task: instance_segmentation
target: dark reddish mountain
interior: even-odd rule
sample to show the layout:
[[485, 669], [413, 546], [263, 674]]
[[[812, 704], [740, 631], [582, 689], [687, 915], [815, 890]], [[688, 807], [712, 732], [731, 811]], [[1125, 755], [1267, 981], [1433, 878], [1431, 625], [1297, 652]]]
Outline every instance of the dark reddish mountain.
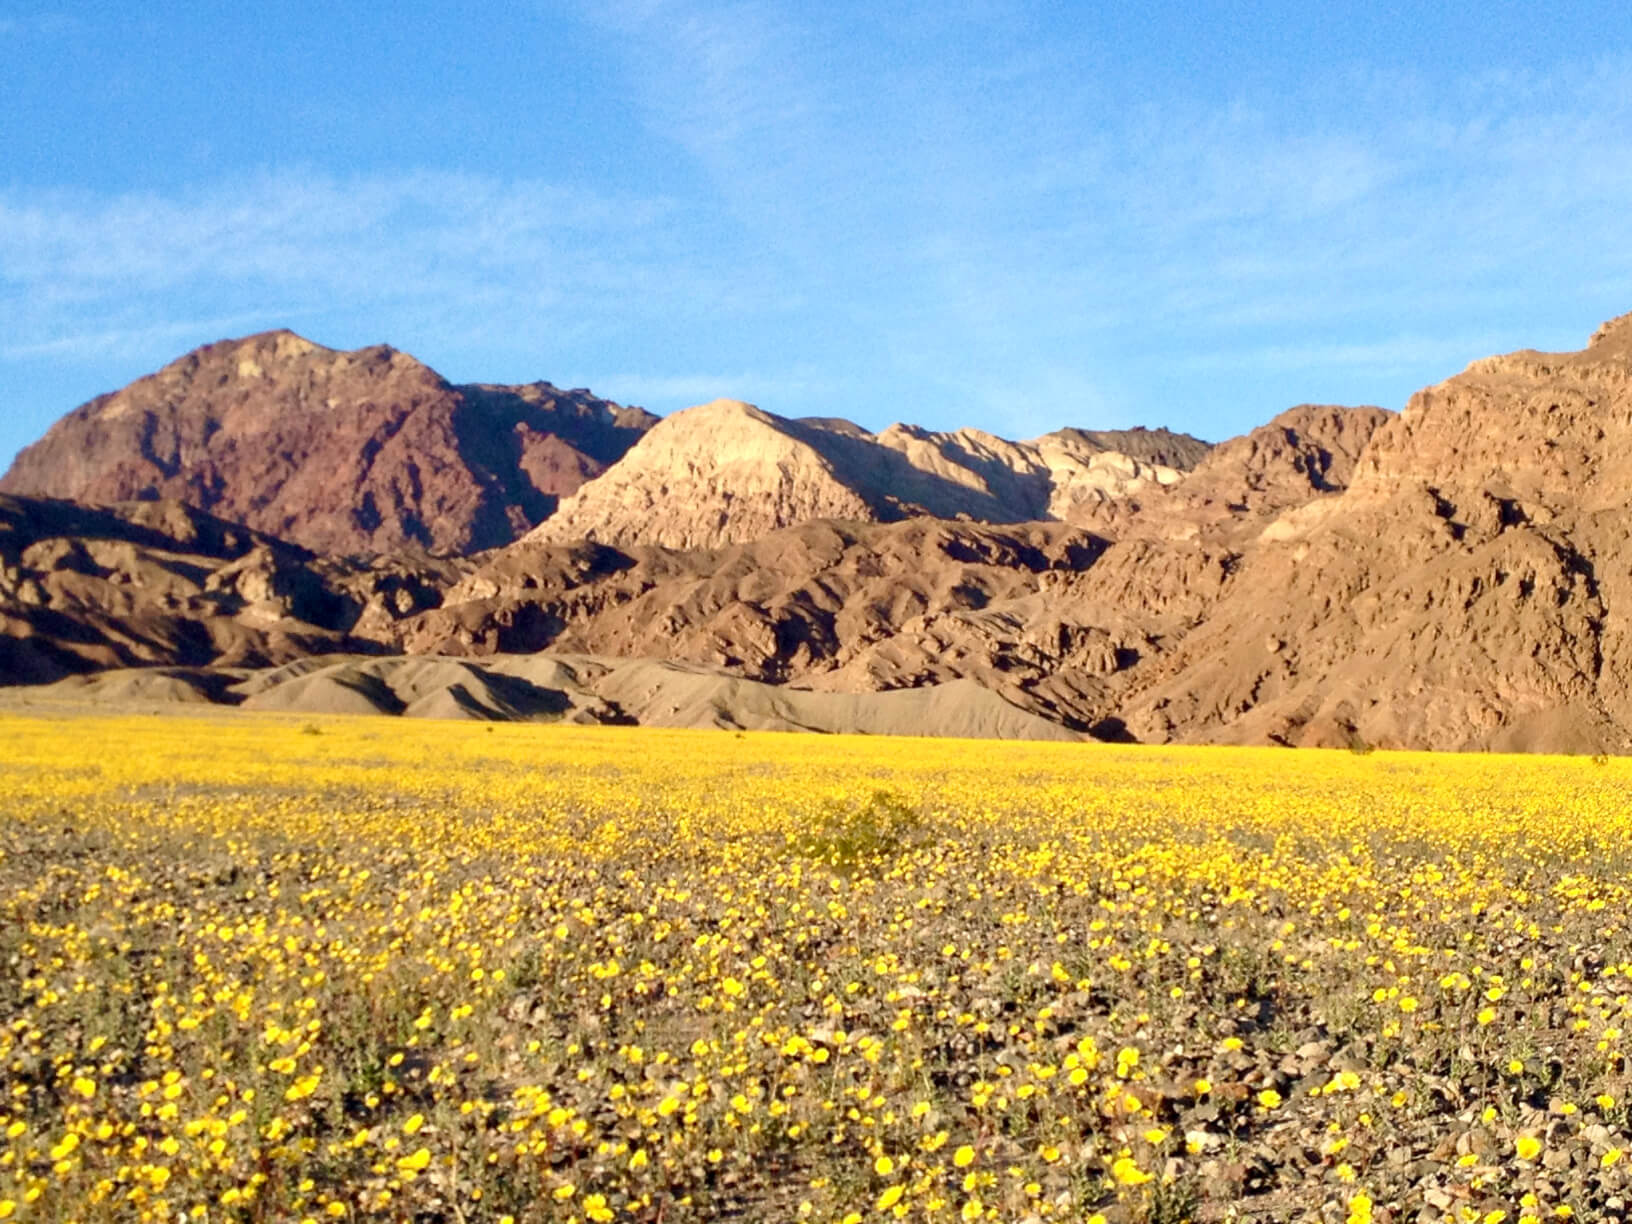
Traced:
[[318, 551], [340, 553], [422, 550], [438, 553], [471, 552], [507, 544], [544, 520], [562, 499], [616, 460], [657, 420], [651, 414], [541, 382], [521, 386], [455, 385], [407, 354], [382, 345], [349, 352], [326, 349], [285, 330], [207, 345], [114, 393], [98, 397], [67, 415], [20, 455], [0, 483], [0, 492], [97, 504], [150, 499], [174, 500]]

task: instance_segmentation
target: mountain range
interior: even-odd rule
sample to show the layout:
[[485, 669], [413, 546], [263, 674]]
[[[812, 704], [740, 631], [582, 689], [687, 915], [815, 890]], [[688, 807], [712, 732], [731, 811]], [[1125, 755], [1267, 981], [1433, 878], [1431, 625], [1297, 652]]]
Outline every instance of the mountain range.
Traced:
[[1603, 325], [1579, 353], [1493, 356], [1412, 397], [1402, 412], [1305, 404], [1218, 446], [1164, 430], [1064, 430], [1026, 441], [897, 425], [875, 434], [840, 418], [791, 419], [725, 399], [662, 418], [552, 385], [456, 385], [388, 346], [338, 353], [284, 331], [210, 345], [66, 415], [0, 479], [0, 676], [14, 684], [5, 701], [208, 702], [303, 710], [1201, 742], [1596, 751], [1632, 748], [1632, 520], [1632, 314]]

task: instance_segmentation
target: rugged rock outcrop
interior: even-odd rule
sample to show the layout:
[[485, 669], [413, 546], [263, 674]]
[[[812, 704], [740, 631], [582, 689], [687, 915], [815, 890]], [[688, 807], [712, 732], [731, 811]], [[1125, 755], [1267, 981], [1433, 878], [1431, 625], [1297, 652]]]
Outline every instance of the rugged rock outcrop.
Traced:
[[1625, 493], [1632, 483], [1632, 315], [1602, 327], [1583, 352], [1566, 354], [1519, 353], [1475, 362], [1465, 372], [1414, 396], [1403, 413], [1377, 429], [1355, 464], [1346, 493], [1282, 514], [1240, 560], [1217, 604], [1125, 700], [1121, 713], [1139, 738], [1311, 744], [1369, 743], [1434, 748], [1545, 748], [1570, 751], [1632, 748], [1632, 516]]
[[507, 544], [550, 515], [558, 501], [621, 457], [656, 417], [543, 382], [521, 386], [453, 385], [411, 356], [383, 345], [346, 353], [324, 348], [285, 330], [207, 345], [112, 394], [100, 396], [70, 413], [19, 455], [0, 483], [0, 492], [100, 504], [152, 498], [174, 500], [315, 550], [340, 554], [415, 549], [460, 554]]
[[1360, 457], [1376, 430], [1396, 415], [1380, 408], [1302, 405], [1282, 413], [1264, 426], [1215, 446], [1174, 490], [1175, 500], [1191, 511], [1210, 504], [1232, 512], [1275, 513], [1307, 503], [1316, 494], [1343, 492], [1352, 480]]

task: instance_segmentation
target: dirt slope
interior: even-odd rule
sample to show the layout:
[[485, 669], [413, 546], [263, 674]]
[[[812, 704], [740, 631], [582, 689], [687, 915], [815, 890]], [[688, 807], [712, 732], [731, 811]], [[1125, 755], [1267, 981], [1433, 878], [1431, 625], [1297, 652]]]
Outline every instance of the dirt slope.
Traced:
[[208, 705], [311, 716], [372, 715], [487, 721], [613, 723], [650, 726], [1071, 741], [1080, 737], [1053, 722], [1018, 709], [970, 679], [883, 693], [845, 694], [810, 691], [752, 681], [720, 670], [656, 660], [624, 660], [544, 655], [473, 662], [455, 659], [329, 655], [260, 671], [174, 668], [115, 670], [0, 694], [0, 708], [21, 711], [70, 707], [155, 712]]
[[648, 414], [544, 383], [521, 386], [455, 386], [412, 357], [383, 345], [347, 353], [323, 348], [286, 330], [206, 345], [119, 391], [99, 397], [68, 414], [21, 454], [0, 482], [0, 492], [100, 504], [150, 498], [171, 499], [316, 550], [332, 553], [385, 552], [416, 548], [441, 553], [467, 552], [507, 544], [548, 516], [559, 500], [615, 462], [656, 419]]

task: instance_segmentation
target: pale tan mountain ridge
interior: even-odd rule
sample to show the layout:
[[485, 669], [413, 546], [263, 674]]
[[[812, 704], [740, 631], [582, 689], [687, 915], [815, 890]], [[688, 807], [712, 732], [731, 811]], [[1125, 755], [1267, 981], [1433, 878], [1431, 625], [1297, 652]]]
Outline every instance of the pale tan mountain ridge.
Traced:
[[762, 535], [788, 523], [817, 518], [872, 520], [876, 513], [859, 492], [842, 480], [827, 457], [809, 442], [810, 435], [827, 433], [816, 426], [801, 429], [739, 401], [720, 400], [666, 417], [642, 440], [645, 444], [597, 481], [564, 500], [554, 515], [527, 537], [528, 541], [591, 539], [614, 545], [640, 543], [675, 548], [703, 548]]
[[1166, 431], [1126, 431], [1125, 436], [1146, 458], [1109, 450], [1105, 441], [1118, 435], [1069, 431], [1018, 444], [971, 428], [947, 433], [898, 424], [875, 434], [837, 418], [787, 419], [738, 401], [719, 400], [666, 417], [607, 473], [587, 483], [529, 537], [536, 542], [588, 539], [616, 546], [639, 543], [676, 548], [713, 548], [754, 539], [777, 529], [820, 518], [886, 523], [915, 516], [1007, 523], [1066, 518], [1073, 508], [1179, 482], [1183, 471], [1148, 456], [1189, 464], [1207, 445]]
[[321, 347], [287, 330], [205, 345], [117, 392], [96, 398], [60, 419], [40, 441], [22, 451], [0, 482], [0, 492], [105, 505], [146, 498], [175, 500], [318, 551], [337, 553], [426, 549], [444, 554], [508, 544], [550, 513], [557, 501], [615, 461], [656, 418], [577, 391], [561, 391], [544, 382], [514, 387], [452, 384], [409, 355], [383, 345], [347, 352]]

